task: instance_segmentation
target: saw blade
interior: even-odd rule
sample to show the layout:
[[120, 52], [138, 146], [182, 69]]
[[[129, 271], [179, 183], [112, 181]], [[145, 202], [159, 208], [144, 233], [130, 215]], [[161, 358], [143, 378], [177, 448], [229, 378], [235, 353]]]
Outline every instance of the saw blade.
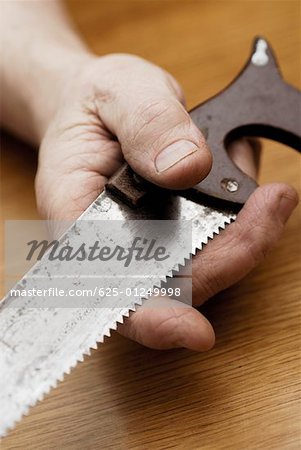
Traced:
[[[102, 298], [98, 298], [94, 307], [58, 308], [40, 307], [43, 303], [37, 303], [36, 297], [27, 298], [25, 304], [19, 304], [15, 298], [6, 296], [0, 306], [0, 436], [4, 436], [9, 429], [38, 401], [62, 380], [79, 361], [83, 361], [84, 355], [90, 355], [90, 348], [97, 348], [97, 344], [104, 341], [105, 336], [110, 336], [110, 330], [116, 330], [118, 324], [142, 303], [142, 299], [125, 298], [116, 297], [110, 305], [105, 304], [101, 307]], [[198, 250], [237, 217], [232, 211], [220, 210], [199, 204], [179, 196], [172, 196], [153, 205], [148, 205], [135, 210], [116, 201], [104, 191], [78, 220], [124, 220], [128, 227], [137, 220], [178, 220], [191, 221], [192, 229], [192, 242], [190, 250], [184, 254], [183, 249], [176, 254], [169, 263], [166, 273], [156, 272], [153, 277], [142, 280], [146, 290], [159, 286], [176, 271]], [[32, 282], [31, 274], [46, 271], [44, 256], [19, 283]], [[76, 231], [76, 223], [64, 234], [63, 239], [73, 240]], [[131, 282], [131, 288], [135, 288], [141, 280], [133, 278]], [[171, 235], [169, 245], [175, 244], [176, 235]]]

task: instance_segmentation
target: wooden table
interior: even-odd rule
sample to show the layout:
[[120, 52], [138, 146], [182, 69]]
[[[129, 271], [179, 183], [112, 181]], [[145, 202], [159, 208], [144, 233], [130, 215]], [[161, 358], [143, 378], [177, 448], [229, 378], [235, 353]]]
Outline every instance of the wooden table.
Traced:
[[[279, 449], [283, 450], [300, 448], [300, 405], [298, 401], [298, 387], [300, 379], [300, 283], [300, 239], [300, 217], [296, 211], [288, 224], [282, 240], [266, 261], [242, 282], [210, 301], [202, 310], [214, 324], [218, 342], [213, 350], [202, 355], [185, 350], [153, 351], [126, 340], [116, 334], [81, 364], [2, 441], [1, 449], [73, 449], [168, 449]], [[225, 1], [153, 0], [67, 1], [71, 14], [92, 49], [99, 54], [114, 52], [136, 53], [164, 67], [177, 77], [186, 91], [188, 108], [214, 94], [230, 82], [245, 62], [253, 36], [260, 33], [270, 39], [278, 55], [285, 78], [296, 87], [300, 80], [300, 3], [296, 1]], [[36, 160], [31, 150], [8, 137], [2, 137], [2, 191], [3, 217], [16, 219], [37, 218], [33, 187]], [[299, 156], [280, 145], [271, 142], [265, 144], [260, 181], [287, 181], [300, 190], [300, 173]]]

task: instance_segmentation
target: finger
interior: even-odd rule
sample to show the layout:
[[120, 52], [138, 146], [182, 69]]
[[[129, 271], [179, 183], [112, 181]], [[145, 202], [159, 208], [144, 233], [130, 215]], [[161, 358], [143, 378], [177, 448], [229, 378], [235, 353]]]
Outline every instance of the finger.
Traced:
[[76, 219], [95, 199], [99, 195], [108, 179], [120, 166], [123, 160], [120, 145], [103, 127], [99, 118], [96, 114], [86, 112], [82, 102], [72, 107], [60, 112], [53, 120], [41, 144], [39, 154], [39, 164], [35, 182], [37, 197], [37, 204], [40, 214], [44, 217], [51, 219]]
[[193, 122], [181, 102], [180, 89], [174, 89], [175, 81], [171, 85], [171, 77], [160, 69], [145, 61], [135, 57], [132, 63], [127, 62], [122, 72], [122, 80], [116, 85], [110, 86], [114, 93], [109, 101], [100, 95], [98, 97], [98, 110], [102, 120], [109, 130], [117, 136], [126, 160], [136, 172], [148, 180], [160, 186], [168, 188], [186, 188], [194, 185], [200, 181], [208, 174], [211, 164], [211, 157], [204, 138], [202, 134]]
[[288, 185], [275, 183], [259, 187], [250, 198], [238, 216], [236, 222], [230, 225], [210, 242], [193, 260], [193, 292], [194, 304], [201, 305], [205, 300], [233, 284], [242, 278], [258, 264], [276, 244], [283, 230], [285, 224], [298, 202], [298, 196], [295, 190]]
[[206, 318], [199, 312], [195, 309], [175, 300], [165, 297], [153, 297], [145, 302], [125, 323], [118, 327], [118, 331], [124, 336], [136, 341], [141, 344], [156, 349], [167, 349], [179, 347], [184, 347], [192, 350], [199, 351], [209, 350], [214, 345], [215, 339], [213, 328]]
[[243, 138], [233, 142], [227, 147], [228, 154], [233, 161], [241, 170], [255, 180], [257, 177], [259, 166], [261, 150], [261, 145], [259, 140], [252, 138]]

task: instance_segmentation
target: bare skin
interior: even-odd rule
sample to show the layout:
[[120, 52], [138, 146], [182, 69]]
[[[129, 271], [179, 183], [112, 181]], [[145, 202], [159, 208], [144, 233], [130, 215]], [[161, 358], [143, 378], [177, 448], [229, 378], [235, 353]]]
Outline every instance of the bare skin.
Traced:
[[[1, 18], [0, 36], [3, 46], [0, 60], [2, 101], [1, 122], [3, 126], [39, 148], [39, 164], [36, 179], [36, 192], [38, 208], [43, 217], [51, 219], [76, 219], [101, 192], [106, 182], [125, 159], [137, 173], [156, 184], [170, 189], [191, 187], [204, 178], [210, 169], [211, 157], [202, 134], [194, 125], [184, 107], [184, 95], [176, 80], [162, 69], [136, 56], [117, 54], [98, 57], [90, 53], [72, 28], [59, 2], [53, 0], [40, 2], [1, 2]], [[238, 216], [237, 221], [211, 242], [193, 261], [193, 305], [199, 306], [210, 297], [241, 279], [260, 262], [278, 241], [284, 226], [298, 201], [296, 191], [285, 184], [270, 184], [257, 189]], [[151, 299], [118, 329], [124, 335], [152, 348], [186, 347], [198, 351], [208, 350], [214, 343], [214, 331], [205, 317], [193, 307], [184, 306], [173, 299]], [[244, 171], [255, 177], [257, 168], [254, 150], [246, 139], [232, 145], [231, 154]]]

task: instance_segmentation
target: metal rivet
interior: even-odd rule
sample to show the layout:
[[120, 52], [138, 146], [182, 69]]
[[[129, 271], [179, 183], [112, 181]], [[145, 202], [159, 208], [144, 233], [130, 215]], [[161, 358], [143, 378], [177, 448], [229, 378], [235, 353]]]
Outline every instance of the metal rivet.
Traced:
[[239, 185], [237, 181], [232, 179], [224, 179], [221, 181], [221, 185], [223, 189], [229, 191], [227, 192], [233, 193], [237, 191], [239, 187]]
[[257, 66], [264, 66], [268, 63], [269, 59], [267, 52], [268, 47], [267, 42], [263, 39], [259, 39], [256, 44], [256, 49], [251, 59], [252, 63]]

